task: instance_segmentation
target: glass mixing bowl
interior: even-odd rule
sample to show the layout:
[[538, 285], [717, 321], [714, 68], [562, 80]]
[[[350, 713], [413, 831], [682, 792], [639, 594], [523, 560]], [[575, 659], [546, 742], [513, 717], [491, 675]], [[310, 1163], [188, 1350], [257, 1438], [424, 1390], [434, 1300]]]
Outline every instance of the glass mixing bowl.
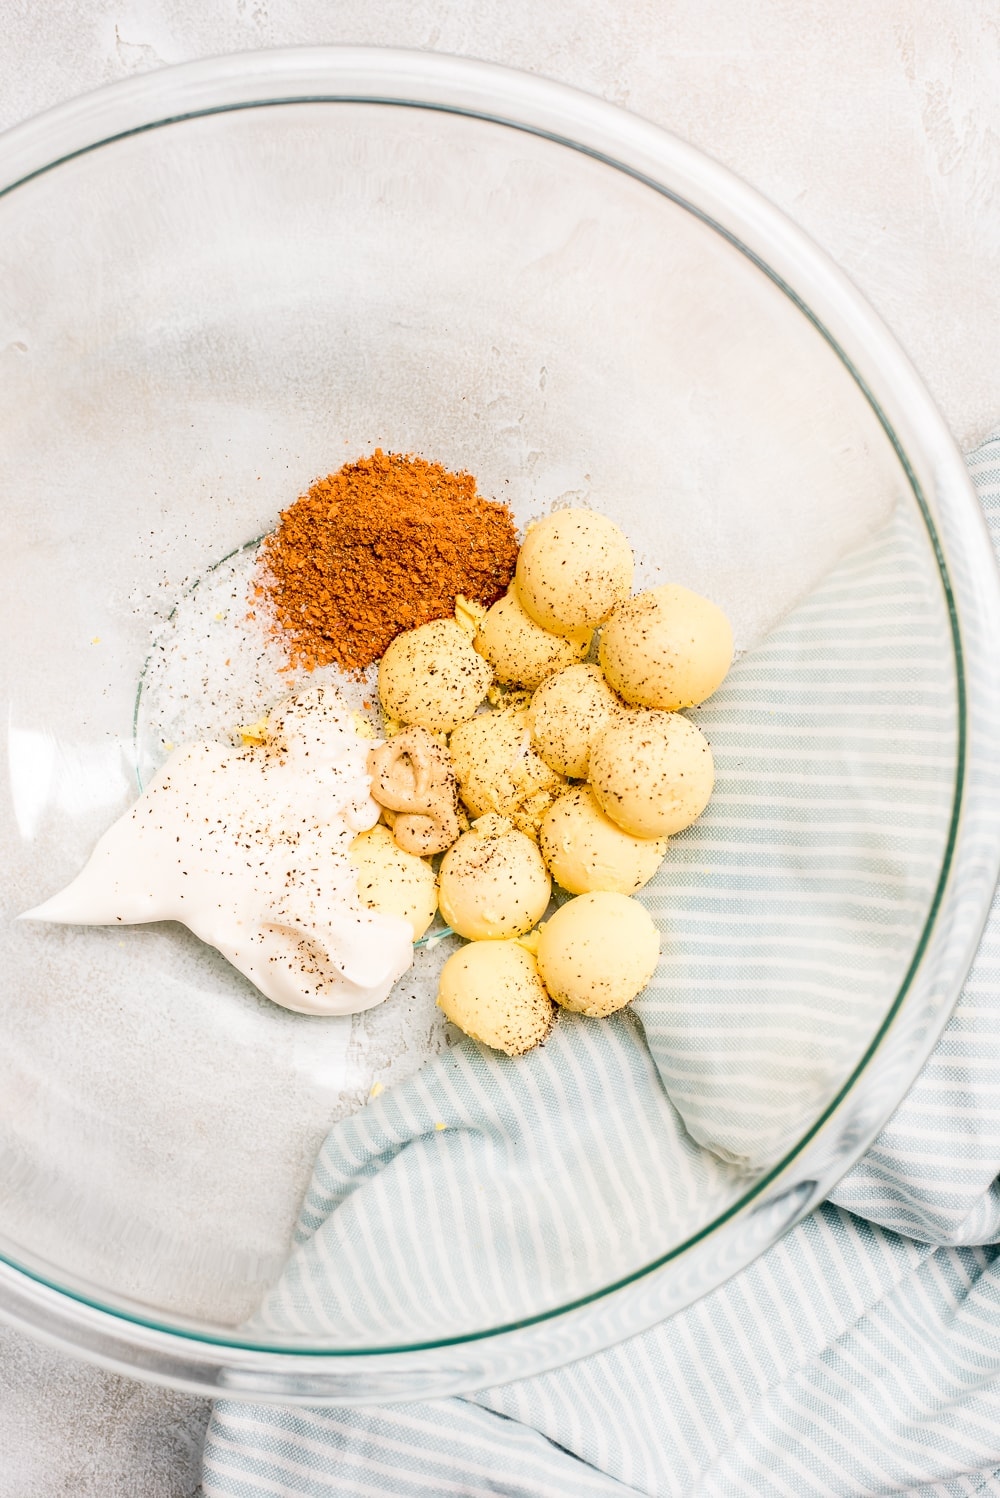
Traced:
[[[846, 280], [789, 222], [719, 166], [638, 118], [554, 84], [470, 61], [404, 52], [319, 49], [239, 56], [167, 70], [100, 91], [12, 130], [0, 142], [0, 367], [4, 389], [0, 577], [8, 770], [0, 816], [5, 879], [0, 1064], [0, 1311], [13, 1321], [109, 1365], [180, 1387], [283, 1400], [383, 1400], [467, 1390], [563, 1363], [654, 1323], [746, 1264], [828, 1191], [900, 1100], [945, 1021], [971, 957], [997, 874], [997, 818], [984, 717], [999, 698], [998, 589], [991, 554], [960, 456], [904, 355]], [[163, 632], [190, 618], [209, 632], [217, 615], [190, 602], [314, 477], [379, 444], [468, 469], [523, 519], [553, 504], [594, 503], [615, 517], [637, 545], [643, 577], [681, 579], [726, 606], [748, 650], [843, 556], [891, 521], [919, 579], [894, 623], [919, 640], [940, 688], [914, 760], [909, 817], [922, 834], [933, 877], [888, 907], [900, 935], [889, 958], [871, 958], [867, 1031], [777, 1158], [725, 1177], [684, 1224], [664, 1222], [589, 1274], [519, 1303], [497, 1296], [497, 1315], [469, 1322], [459, 1306], [436, 1327], [327, 1338], [263, 1335], [247, 1321], [281, 1267], [314, 1155], [332, 1121], [363, 1105], [372, 1080], [397, 1081], [447, 1043], [433, 1004], [433, 953], [406, 992], [356, 1020], [314, 1020], [276, 1010], [181, 928], [69, 929], [13, 921], [78, 870], [98, 835], [134, 798], [144, 759], [161, 758], [177, 700], [136, 691]], [[863, 932], [820, 914], [800, 938], [802, 962], [828, 937], [863, 969]], [[841, 809], [863, 826], [873, 789], [859, 770]]]

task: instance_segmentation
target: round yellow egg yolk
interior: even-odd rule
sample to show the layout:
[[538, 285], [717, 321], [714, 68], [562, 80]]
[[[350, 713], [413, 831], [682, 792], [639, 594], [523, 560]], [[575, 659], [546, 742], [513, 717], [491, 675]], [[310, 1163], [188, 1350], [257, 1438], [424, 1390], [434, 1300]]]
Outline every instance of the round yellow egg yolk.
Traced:
[[640, 712], [613, 725], [600, 736], [591, 752], [590, 785], [603, 812], [626, 832], [637, 838], [663, 838], [679, 832], [696, 820], [708, 803], [714, 784], [714, 765], [710, 747], [698, 728], [680, 713]]
[[586, 509], [561, 509], [528, 526], [517, 560], [515, 579], [521, 606], [540, 626], [555, 633], [570, 636], [595, 628], [606, 619], [616, 604], [627, 598], [631, 589], [634, 563], [631, 547], [620, 528], [602, 514]]
[[447, 733], [472, 717], [484, 699], [492, 681], [492, 670], [486, 660], [474, 649], [468, 634], [452, 619], [434, 621], [401, 634], [389, 645], [378, 667], [378, 691], [385, 713], [401, 722], [420, 726], [432, 732]]
[[593, 664], [570, 665], [544, 681], [535, 693], [528, 709], [528, 724], [534, 748], [547, 765], [567, 777], [581, 779], [587, 777], [591, 745], [600, 734], [624, 709], [608, 686], [600, 668]]
[[538, 848], [528, 835], [514, 829], [502, 818], [486, 817], [461, 837], [443, 857], [439, 873], [439, 905], [445, 920], [457, 933], [471, 940], [497, 940], [527, 933], [545, 912], [551, 893], [551, 881]]
[[469, 1037], [514, 1057], [524, 1054], [545, 1038], [551, 1028], [554, 1008], [539, 978], [535, 960], [529, 952], [513, 941], [473, 941], [453, 954], [444, 965], [439, 980], [438, 1008]]
[[593, 1017], [608, 1016], [634, 999], [648, 984], [656, 968], [660, 950], [659, 933], [648, 912], [639, 902], [619, 893], [601, 892], [581, 895], [562, 906], [541, 928], [537, 954], [538, 970], [547, 992], [561, 1007]]
[[719, 687], [728, 672], [733, 656], [733, 636], [727, 617], [713, 602], [675, 584], [645, 591], [617, 606], [601, 632], [599, 660], [611, 687], [630, 705], [673, 711], [700, 704]]
[[475, 647], [491, 665], [499, 682], [508, 685], [518, 685], [532, 691], [554, 673], [586, 656], [590, 647], [592, 632], [588, 630], [572, 638], [566, 638], [541, 627], [522, 609], [516, 590], [512, 589], [488, 610], [481, 622], [475, 638]]
[[520, 830], [533, 831], [556, 793], [563, 785], [563, 778], [547, 766], [532, 748], [527, 713], [523, 709], [481, 713], [455, 730], [449, 742], [449, 749], [462, 800], [475, 818], [496, 812], [510, 819]]
[[349, 856], [358, 870], [358, 893], [362, 904], [386, 914], [397, 916], [411, 923], [414, 941], [421, 939], [431, 924], [437, 911], [437, 882], [433, 869], [423, 859], [399, 848], [387, 826], [378, 825], [353, 839]]
[[588, 785], [565, 790], [545, 815], [540, 826], [540, 849], [552, 876], [561, 887], [573, 894], [609, 891], [631, 896], [651, 879], [659, 867], [667, 846], [666, 839], [642, 839], [630, 836], [605, 815]]

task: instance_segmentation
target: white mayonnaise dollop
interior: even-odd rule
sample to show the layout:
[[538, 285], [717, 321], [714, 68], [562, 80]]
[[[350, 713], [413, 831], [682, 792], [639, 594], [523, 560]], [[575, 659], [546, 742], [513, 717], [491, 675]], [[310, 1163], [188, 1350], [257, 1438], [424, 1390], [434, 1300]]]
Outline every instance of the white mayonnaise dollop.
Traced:
[[358, 897], [358, 874], [347, 853], [354, 836], [376, 824], [380, 809], [371, 798], [367, 761], [370, 741], [362, 738], [336, 693], [321, 686], [284, 701], [271, 715], [264, 745], [235, 750], [211, 741], [176, 748], [136, 803], [101, 838], [83, 872], [66, 888], [23, 918], [86, 925], [178, 920], [215, 947], [273, 1002], [301, 1013], [324, 1015], [359, 1013], [381, 1002], [413, 961], [412, 929], [405, 920], [363, 908]]

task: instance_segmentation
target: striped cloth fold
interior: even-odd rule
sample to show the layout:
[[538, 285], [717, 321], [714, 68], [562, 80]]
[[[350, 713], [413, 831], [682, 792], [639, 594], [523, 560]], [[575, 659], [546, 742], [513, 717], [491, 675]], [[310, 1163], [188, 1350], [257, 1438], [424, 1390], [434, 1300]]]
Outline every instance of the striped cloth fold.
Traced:
[[951, 810], [956, 714], [943, 600], [909, 511], [901, 508], [886, 529], [842, 563], [757, 649], [737, 662], [723, 687], [694, 714], [713, 747], [718, 772], [713, 798], [697, 823], [673, 841], [659, 876], [642, 894], [664, 932], [664, 954], [655, 980], [634, 1005], [667, 1091], [693, 1139], [745, 1170], [760, 1169], [780, 1158], [861, 1057], [887, 994], [897, 990], [916, 944], [936, 881]]
[[[601, 1026], [567, 1017], [544, 1049], [515, 1064], [463, 1044], [331, 1131], [319, 1157], [287, 1269], [259, 1313], [267, 1327], [366, 1341], [405, 1323], [415, 1336], [461, 1314], [461, 1332], [498, 1313], [498, 1285], [516, 1315], [593, 1283], [595, 1265], [640, 1263], [779, 1152], [858, 1055], [870, 1032], [871, 999], [906, 966], [948, 812], [949, 680], [924, 640], [890, 635], [901, 601], [930, 586], [901, 519], [845, 563], [734, 672], [726, 686], [696, 717], [716, 747], [720, 786], [706, 816], [675, 845], [649, 903], [670, 913], [664, 966], [635, 1010]], [[293, 1410], [218, 1401], [206, 1436], [205, 1498], [460, 1495], [665, 1495], [704, 1498], [757, 1493], [802, 1498], [1000, 1494], [1000, 1091], [1000, 901], [996, 902], [961, 1000], [932, 1058], [890, 1123], [829, 1201], [733, 1280], [650, 1332], [557, 1371], [464, 1398], [373, 1409]], [[1000, 552], [1000, 438], [975, 452], [969, 467]], [[848, 666], [857, 684], [858, 720], [829, 711]], [[900, 748], [887, 754], [878, 712], [889, 702]], [[804, 928], [821, 933], [805, 977], [798, 957]], [[927, 814], [914, 829], [906, 812], [915, 782]], [[864, 819], [850, 825], [859, 782], [867, 788]], [[809, 687], [783, 699], [781, 685], [796, 673]], [[836, 929], [855, 933], [840, 951]]]

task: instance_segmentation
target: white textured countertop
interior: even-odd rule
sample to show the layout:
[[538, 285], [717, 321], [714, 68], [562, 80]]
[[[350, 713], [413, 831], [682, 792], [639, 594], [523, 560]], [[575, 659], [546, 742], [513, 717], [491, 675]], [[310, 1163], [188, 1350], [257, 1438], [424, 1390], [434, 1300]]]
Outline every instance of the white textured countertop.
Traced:
[[[243, 48], [325, 42], [423, 47], [486, 58], [551, 76], [589, 90], [666, 126], [733, 168], [780, 206], [838, 260], [891, 326], [920, 370], [960, 443], [969, 445], [1000, 424], [1000, 9], [990, 0], [735, 0], [349, 0], [214, 0], [208, 5], [189, 0], [6, 0], [0, 56], [0, 128], [107, 81], [169, 63]], [[0, 1498], [187, 1498], [195, 1492], [205, 1405], [99, 1373], [0, 1329]]]

